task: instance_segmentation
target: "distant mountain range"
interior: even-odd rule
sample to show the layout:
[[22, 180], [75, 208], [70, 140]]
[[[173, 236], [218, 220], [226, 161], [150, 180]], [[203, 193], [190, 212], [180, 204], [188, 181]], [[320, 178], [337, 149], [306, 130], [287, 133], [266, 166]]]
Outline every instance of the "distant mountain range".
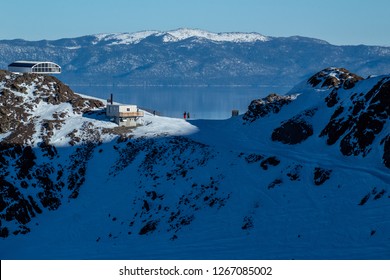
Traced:
[[390, 47], [360, 45], [356, 46], [335, 46], [321, 40], [296, 36], [287, 38], [266, 36], [256, 33], [213, 33], [201, 30], [187, 29], [180, 29], [166, 32], [154, 31], [92, 35], [75, 38], [67, 38], [56, 40], [27, 41], [18, 39], [0, 41], [0, 69], [6, 69], [9, 63], [16, 60], [50, 60], [62, 65], [61, 79], [69, 85], [88, 84], [110, 85], [114, 84], [127, 85], [251, 85], [255, 86], [266, 85], [291, 86], [321, 69], [331, 66], [345, 67], [362, 76], [372, 74], [377, 75], [390, 73]]

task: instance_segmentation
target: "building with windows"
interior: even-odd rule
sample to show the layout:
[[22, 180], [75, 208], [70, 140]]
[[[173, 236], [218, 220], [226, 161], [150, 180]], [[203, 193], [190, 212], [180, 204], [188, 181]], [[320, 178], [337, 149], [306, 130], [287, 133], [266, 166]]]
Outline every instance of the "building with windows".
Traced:
[[114, 122], [118, 124], [120, 126], [132, 127], [136, 127], [138, 118], [142, 117], [144, 116], [144, 112], [139, 110], [136, 105], [119, 105], [107, 104], [106, 110], [106, 114], [107, 116], [112, 118]]
[[8, 70], [15, 73], [28, 73], [47, 74], [60, 74], [61, 72], [61, 67], [57, 64], [52, 62], [34, 61], [16, 61], [8, 65]]

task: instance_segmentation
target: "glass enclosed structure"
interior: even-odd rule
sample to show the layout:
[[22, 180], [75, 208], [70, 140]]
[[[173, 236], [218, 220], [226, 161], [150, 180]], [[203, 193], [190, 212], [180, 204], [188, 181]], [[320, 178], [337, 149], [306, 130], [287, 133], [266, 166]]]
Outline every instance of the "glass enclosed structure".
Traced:
[[8, 70], [12, 72], [19, 73], [30, 73], [49, 74], [60, 74], [61, 72], [61, 67], [57, 64], [52, 62], [30, 61], [16, 61], [8, 65]]

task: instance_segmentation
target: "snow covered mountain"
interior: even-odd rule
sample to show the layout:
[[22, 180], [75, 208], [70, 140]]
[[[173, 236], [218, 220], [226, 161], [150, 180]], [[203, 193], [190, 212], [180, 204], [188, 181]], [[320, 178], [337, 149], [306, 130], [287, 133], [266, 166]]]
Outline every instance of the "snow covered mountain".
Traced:
[[97, 40], [94, 41], [94, 44], [98, 44], [102, 41], [109, 42], [109, 45], [113, 45], [124, 44], [128, 45], [133, 44], [137, 44], [148, 37], [151, 36], [161, 37], [164, 43], [173, 42], [177, 42], [189, 39], [190, 38], [195, 38], [200, 40], [204, 39], [216, 42], [244, 42], [246, 43], [260, 41], [267, 41], [271, 39], [258, 33], [237, 33], [239, 32], [231, 33], [214, 33], [202, 30], [196, 29], [186, 29], [184, 28], [166, 32], [154, 31], [144, 31], [132, 33], [101, 34], [95, 35]]
[[0, 259], [388, 259], [390, 255], [390, 193], [390, 76], [377, 76], [364, 79], [342, 68], [326, 68], [299, 84], [286, 95], [273, 94], [265, 98], [253, 101], [244, 115], [225, 120], [200, 120], [188, 121], [145, 114], [143, 125], [134, 129], [120, 128], [105, 118], [103, 102], [76, 94], [56, 78], [31, 74], [17, 75], [4, 71], [0, 72], [0, 205]]
[[330, 65], [343, 65], [350, 70], [363, 76], [374, 74], [390, 73], [390, 48], [375, 46], [335, 46], [321, 40], [296, 36], [284, 38], [266, 36], [256, 33], [214, 33], [202, 30], [186, 29], [180, 29], [166, 32], [156, 31], [145, 31], [133, 33], [100, 34], [74, 38], [68, 38], [50, 41], [45, 40], [32, 42], [21, 40], [0, 40], [0, 69], [5, 69], [10, 62], [17, 60], [51, 60], [62, 65], [61, 80], [70, 85], [111, 85], [115, 84], [126, 85], [219, 85], [292, 86], [316, 72]]

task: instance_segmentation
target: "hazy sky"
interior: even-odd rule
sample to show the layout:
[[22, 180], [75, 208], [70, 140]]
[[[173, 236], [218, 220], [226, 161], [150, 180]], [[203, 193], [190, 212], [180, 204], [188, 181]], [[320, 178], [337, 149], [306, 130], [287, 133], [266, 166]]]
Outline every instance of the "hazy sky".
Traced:
[[322, 39], [337, 45], [354, 45], [361, 44], [390, 46], [390, 0], [328, 0], [324, 1], [308, 0], [15, 0], [6, 0], [1, 2], [1, 20], [0, 39], [14, 39], [19, 38], [28, 40], [57, 39], [102, 33], [123, 32], [133, 32], [147, 30], [157, 30], [164, 31], [173, 30], [181, 27], [202, 29], [213, 32], [256, 32], [269, 36], [285, 37], [297, 35]]

